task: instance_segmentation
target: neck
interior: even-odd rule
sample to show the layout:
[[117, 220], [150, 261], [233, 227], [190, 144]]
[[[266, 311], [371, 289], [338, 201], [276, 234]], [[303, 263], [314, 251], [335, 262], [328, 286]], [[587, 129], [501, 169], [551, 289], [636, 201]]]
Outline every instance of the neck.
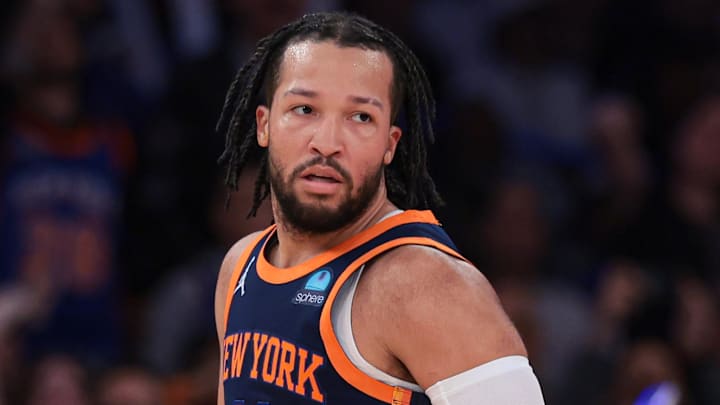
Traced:
[[297, 265], [345, 241], [380, 221], [384, 216], [398, 208], [388, 200], [384, 192], [378, 194], [369, 207], [357, 219], [336, 231], [324, 233], [313, 233], [299, 232], [285, 221], [274, 198], [272, 202], [274, 214], [277, 221], [277, 235], [278, 245], [268, 255], [268, 259], [274, 266], [283, 268]]

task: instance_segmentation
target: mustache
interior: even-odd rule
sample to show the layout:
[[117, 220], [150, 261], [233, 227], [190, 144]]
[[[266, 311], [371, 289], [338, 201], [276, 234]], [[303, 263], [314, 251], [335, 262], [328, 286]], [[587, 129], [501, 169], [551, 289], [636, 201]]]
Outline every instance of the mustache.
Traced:
[[321, 156], [317, 156], [301, 164], [292, 171], [291, 178], [295, 178], [299, 176], [301, 172], [302, 172], [312, 166], [320, 165], [329, 167], [337, 171], [343, 178], [346, 183], [351, 183], [352, 179], [348, 171], [341, 166], [335, 159]]

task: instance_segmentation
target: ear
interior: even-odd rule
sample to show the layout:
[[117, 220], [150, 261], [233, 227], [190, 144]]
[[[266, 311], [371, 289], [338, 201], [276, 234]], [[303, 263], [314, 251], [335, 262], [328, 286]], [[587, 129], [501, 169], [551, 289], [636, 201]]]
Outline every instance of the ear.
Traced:
[[395, 126], [391, 126], [389, 134], [389, 142], [388, 147], [383, 157], [383, 163], [388, 166], [392, 161], [399, 141], [402, 135], [402, 131], [399, 127]]
[[256, 116], [257, 132], [256, 134], [258, 145], [264, 148], [268, 146], [269, 140], [268, 138], [269, 134], [269, 118], [270, 112], [269, 108], [263, 105], [259, 105], [256, 110]]

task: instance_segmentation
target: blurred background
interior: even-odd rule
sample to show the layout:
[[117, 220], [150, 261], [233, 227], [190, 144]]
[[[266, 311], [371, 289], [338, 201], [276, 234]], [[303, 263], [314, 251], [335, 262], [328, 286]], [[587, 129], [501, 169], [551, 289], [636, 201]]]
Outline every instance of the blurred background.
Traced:
[[246, 220], [255, 172], [247, 173], [226, 212], [222, 170], [215, 163], [224, 141], [213, 129], [234, 71], [241, 66], [258, 39], [308, 11], [354, 10], [393, 30], [412, 47], [427, 68], [438, 101], [437, 142], [430, 152], [431, 170], [448, 205], [436, 213], [464, 253], [488, 276], [525, 340], [549, 404], [631, 404], [645, 388], [664, 381], [680, 387], [685, 405], [720, 404], [720, 4], [717, 0], [307, 0], [3, 0], [0, 12], [0, 404], [196, 405], [215, 404], [218, 358], [213, 313], [214, 285], [222, 257], [233, 241], [270, 223], [268, 206], [253, 220]]

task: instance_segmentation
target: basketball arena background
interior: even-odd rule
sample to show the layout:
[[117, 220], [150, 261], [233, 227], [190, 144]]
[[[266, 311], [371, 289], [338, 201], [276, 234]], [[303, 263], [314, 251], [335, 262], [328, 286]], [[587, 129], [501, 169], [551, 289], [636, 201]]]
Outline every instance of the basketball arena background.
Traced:
[[321, 10], [354, 10], [393, 30], [412, 47], [427, 68], [438, 101], [437, 142], [430, 152], [431, 170], [448, 205], [436, 213], [464, 253], [488, 276], [525, 341], [548, 404], [634, 404], [643, 391], [664, 383], [681, 391], [684, 405], [720, 405], [720, 35], [719, 0], [365, 0], [3, 0], [0, 14], [0, 404], [215, 405], [218, 353], [213, 317], [214, 284], [223, 254], [235, 239], [271, 223], [267, 207], [254, 219], [245, 221], [255, 172], [244, 177], [226, 212], [222, 170], [215, 163], [224, 141], [213, 129], [229, 82], [258, 39], [305, 12]]

